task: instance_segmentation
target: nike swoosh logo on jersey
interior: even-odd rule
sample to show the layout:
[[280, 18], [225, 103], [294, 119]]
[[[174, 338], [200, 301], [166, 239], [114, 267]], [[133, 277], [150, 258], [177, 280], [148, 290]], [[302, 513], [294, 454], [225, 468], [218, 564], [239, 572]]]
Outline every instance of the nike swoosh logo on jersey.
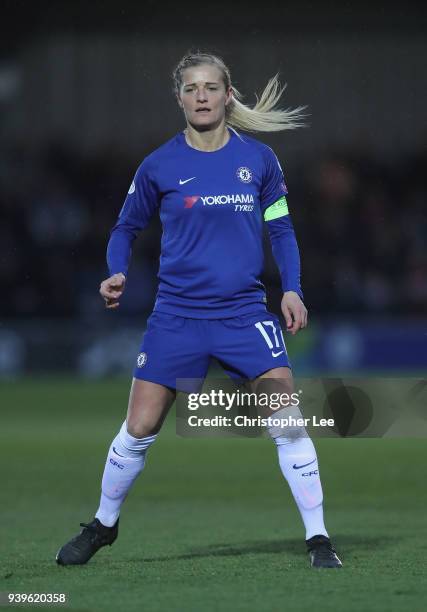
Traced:
[[295, 464], [293, 465], [293, 469], [300, 469], [306, 467], [310, 465], [316, 461], [316, 458], [311, 461], [311, 462], [298, 466]]
[[180, 185], [182, 185], [190, 181], [195, 179], [197, 177], [192, 177], [184, 180], [180, 179], [179, 182]]
[[272, 352], [272, 356], [275, 357], [276, 357], [282, 354], [285, 351], [281, 350], [283, 351], [276, 352], [278, 353]]

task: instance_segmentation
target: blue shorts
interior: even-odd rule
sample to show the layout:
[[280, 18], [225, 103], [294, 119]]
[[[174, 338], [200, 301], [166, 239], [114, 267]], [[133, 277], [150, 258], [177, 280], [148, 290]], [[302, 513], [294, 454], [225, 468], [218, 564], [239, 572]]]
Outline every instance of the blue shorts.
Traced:
[[[227, 374], [234, 379], [252, 379], [273, 368], [290, 366], [279, 320], [277, 316], [266, 311], [258, 313], [223, 319], [197, 319], [173, 315], [155, 311], [149, 318], [134, 372], [134, 377], [177, 389], [177, 379], [205, 379], [211, 358], [217, 359]], [[179, 390], [186, 390], [179, 384]]]

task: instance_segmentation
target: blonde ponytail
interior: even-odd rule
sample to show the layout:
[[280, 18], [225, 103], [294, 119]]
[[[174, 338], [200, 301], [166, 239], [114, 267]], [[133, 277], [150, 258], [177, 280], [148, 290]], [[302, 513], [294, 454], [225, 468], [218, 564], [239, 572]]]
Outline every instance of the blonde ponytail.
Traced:
[[221, 58], [212, 54], [196, 52], [188, 54], [181, 59], [173, 72], [174, 91], [178, 96], [183, 80], [183, 73], [185, 69], [203, 64], [209, 64], [214, 65], [221, 70], [226, 90], [231, 86], [233, 90], [233, 98], [226, 110], [226, 122], [229, 126], [249, 132], [270, 132], [294, 129], [304, 126], [305, 106], [300, 106], [294, 109], [287, 109], [275, 108], [286, 86], [280, 86], [277, 74], [269, 80], [260, 97], [253, 108], [241, 103], [242, 95], [232, 86], [230, 71]]
[[281, 86], [278, 80], [278, 75], [274, 75], [268, 82], [260, 97], [256, 96], [257, 102], [253, 108], [246, 105], [241, 102], [242, 95], [233, 86], [233, 98], [226, 111], [226, 121], [228, 125], [249, 132], [270, 132], [294, 129], [305, 126], [303, 120], [305, 116], [303, 112], [306, 107], [298, 107], [294, 109], [285, 109], [275, 108], [286, 86]]

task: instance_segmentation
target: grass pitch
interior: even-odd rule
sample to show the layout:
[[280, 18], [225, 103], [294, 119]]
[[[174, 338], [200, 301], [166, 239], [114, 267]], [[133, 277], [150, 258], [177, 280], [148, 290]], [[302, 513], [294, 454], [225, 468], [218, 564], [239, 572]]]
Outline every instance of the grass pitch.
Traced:
[[312, 570], [308, 564], [301, 521], [279, 469], [274, 445], [265, 439], [183, 439], [176, 436], [173, 412], [148, 456], [147, 465], [123, 507], [119, 538], [113, 546], [102, 549], [85, 567], [58, 567], [54, 561], [57, 549], [79, 530], [79, 521], [89, 521], [97, 508], [102, 470], [108, 446], [125, 416], [129, 381], [93, 382], [68, 379], [3, 383], [0, 393], [1, 418], [0, 441], [2, 471], [0, 539], [1, 545], [0, 592], [66, 593], [68, 610], [229, 611], [323, 610], [374, 611], [426, 610], [427, 586], [425, 579], [426, 506], [425, 467], [427, 453], [425, 440], [379, 439], [324, 439], [316, 441], [325, 497], [326, 524], [345, 567], [341, 570]]

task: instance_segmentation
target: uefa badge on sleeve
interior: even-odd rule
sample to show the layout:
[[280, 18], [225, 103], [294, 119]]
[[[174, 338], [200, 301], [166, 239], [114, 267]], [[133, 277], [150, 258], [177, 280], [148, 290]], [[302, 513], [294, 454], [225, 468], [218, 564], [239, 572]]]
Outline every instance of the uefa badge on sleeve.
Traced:
[[146, 364], [147, 360], [147, 354], [143, 352], [139, 354], [137, 358], [137, 367], [141, 368]]

